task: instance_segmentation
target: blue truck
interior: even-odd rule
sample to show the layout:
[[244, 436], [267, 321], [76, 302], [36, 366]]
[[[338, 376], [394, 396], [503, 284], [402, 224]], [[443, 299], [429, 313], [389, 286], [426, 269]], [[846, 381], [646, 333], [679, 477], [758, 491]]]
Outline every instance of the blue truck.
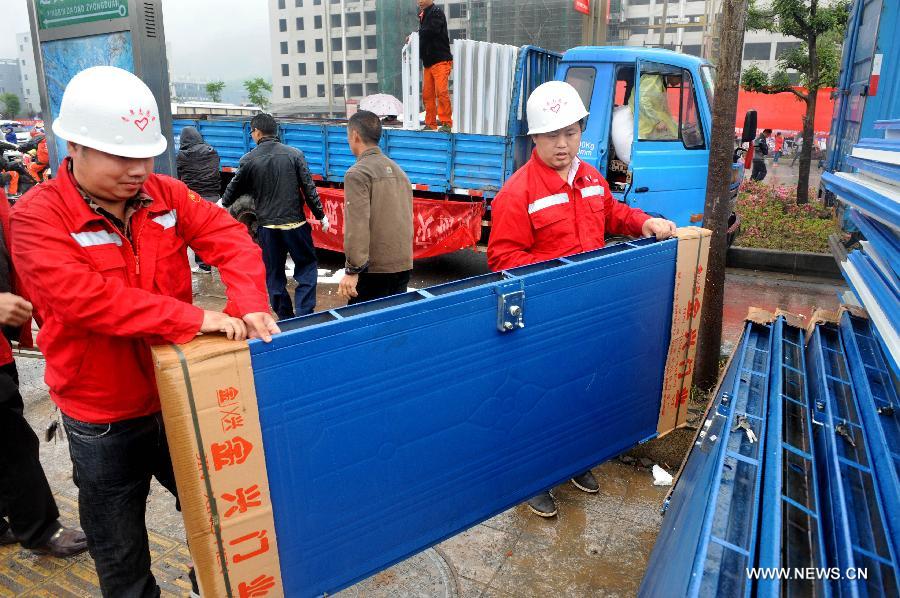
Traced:
[[[530, 156], [532, 143], [528, 136], [524, 105], [533, 88], [551, 79], [568, 81], [578, 90], [590, 112], [579, 156], [597, 168], [609, 182], [615, 197], [620, 201], [674, 221], [679, 225], [702, 224], [705, 198], [714, 93], [714, 68], [702, 59], [666, 50], [638, 47], [576, 47], [561, 54], [526, 45], [520, 50], [514, 77], [512, 101], [506, 108], [508, 119], [507, 134], [500, 136], [386, 128], [381, 143], [382, 150], [402, 167], [412, 181], [417, 198], [481, 202], [485, 206], [484, 228], [490, 227], [490, 202], [505, 182]], [[282, 142], [302, 150], [320, 185], [340, 188], [345, 172], [355, 161], [347, 143], [346, 122], [283, 121], [279, 132]], [[173, 122], [176, 139], [184, 126], [195, 126], [220, 155], [225, 178], [238, 166], [239, 159], [253, 147], [247, 120], [209, 118], [204, 120], [178, 119]], [[614, 111], [630, 109], [632, 126], [629, 157], [618, 155], [612, 142]], [[670, 127], [667, 135], [648, 134], [644, 107], [652, 92]], [[734, 198], [743, 176], [743, 165], [734, 158], [731, 187]], [[740, 224], [736, 215], [732, 214], [728, 229], [732, 238]]]

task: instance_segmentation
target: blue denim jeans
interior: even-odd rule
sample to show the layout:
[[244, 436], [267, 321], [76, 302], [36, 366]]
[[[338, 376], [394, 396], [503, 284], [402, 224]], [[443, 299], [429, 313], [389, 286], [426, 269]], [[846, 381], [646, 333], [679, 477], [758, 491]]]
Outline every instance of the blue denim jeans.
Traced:
[[[308, 223], [298, 228], [286, 230], [265, 228], [261, 225], [258, 229], [258, 237], [266, 270], [266, 281], [271, 307], [278, 317], [282, 319], [311, 314], [316, 306], [317, 260], [310, 227]], [[286, 259], [289, 253], [295, 265], [293, 276], [297, 284], [295, 292], [295, 305], [292, 305], [291, 299], [286, 287], [287, 280], [285, 272]]]
[[78, 488], [80, 521], [87, 538], [89, 551], [94, 560], [103, 596], [111, 598], [128, 597], [142, 598], [160, 596], [160, 590], [152, 574], [145, 514], [151, 478], [155, 478], [177, 498], [174, 475], [161, 414], [157, 413], [149, 416], [107, 424], [87, 423], [63, 416], [64, 425], [68, 435], [74, 482]]

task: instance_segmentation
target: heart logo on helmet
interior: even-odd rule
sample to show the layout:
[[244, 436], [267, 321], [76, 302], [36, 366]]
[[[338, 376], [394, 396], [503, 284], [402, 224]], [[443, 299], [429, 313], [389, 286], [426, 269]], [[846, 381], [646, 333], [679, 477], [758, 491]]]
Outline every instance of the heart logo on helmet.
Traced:
[[[125, 116], [121, 116], [122, 122], [133, 122], [138, 129], [143, 132], [150, 122], [156, 121], [157, 117], [152, 115], [150, 110], [139, 109], [136, 114], [134, 110], [129, 110], [131, 118]], [[133, 118], [137, 116], [138, 118]]]
[[550, 107], [550, 110], [555, 113], [558, 113], [561, 107], [562, 106], [558, 103]]
[[149, 120], [146, 116], [141, 119], [135, 120], [133, 122], [138, 129], [142, 131], [144, 131], [148, 124], [149, 124]]

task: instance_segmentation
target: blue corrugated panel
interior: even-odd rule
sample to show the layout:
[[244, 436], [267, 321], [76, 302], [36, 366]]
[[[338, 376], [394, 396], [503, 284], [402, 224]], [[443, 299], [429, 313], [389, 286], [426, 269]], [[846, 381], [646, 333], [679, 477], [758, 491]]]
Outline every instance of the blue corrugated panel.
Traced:
[[[804, 350], [804, 330], [786, 324], [784, 318], [779, 317], [774, 324], [768, 399], [769, 404], [765, 443], [765, 457], [762, 507], [760, 521], [758, 566], [761, 570], [827, 568], [825, 554], [814, 458], [811, 440], [812, 421], [809, 408]], [[780, 580], [773, 577], [762, 578], [757, 583], [755, 595], [760, 597], [831, 596], [830, 587], [820, 579], [807, 579], [792, 575]]]
[[[621, 246], [466, 280], [280, 323], [285, 331], [269, 344], [250, 342], [284, 584], [290, 596], [310, 596], [333, 592], [498, 513], [639, 442], [655, 436], [671, 320], [672, 296], [664, 290], [674, 285], [676, 242], [643, 240], [628, 248]], [[524, 328], [504, 333], [497, 329], [499, 295], [524, 291]], [[757, 409], [738, 394], [741, 409]]]
[[454, 154], [451, 186], [455, 188], [484, 190], [493, 195], [499, 190], [505, 180], [504, 167], [507, 160], [511, 160], [511, 150], [508, 138], [500, 136], [492, 136], [457, 134], [454, 139]]
[[450, 189], [450, 170], [452, 162], [452, 134], [430, 131], [411, 131], [393, 129], [385, 131], [384, 152], [403, 169], [412, 183], [416, 184], [427, 185], [431, 191], [446, 192]]
[[826, 172], [822, 176], [822, 181], [825, 187], [836, 195], [843, 201], [857, 208], [891, 228], [900, 230], [900, 203], [883, 195], [879, 191], [858, 182], [833, 173]]
[[325, 129], [323, 125], [311, 124], [288, 123], [281, 126], [281, 138], [282, 142], [303, 152], [311, 173], [324, 177], [326, 173], [326, 146]]
[[[816, 325], [807, 348], [808, 378], [811, 405], [815, 405], [813, 443], [815, 453], [825, 535], [826, 554], [831, 566], [839, 568], [842, 578], [833, 582], [835, 591], [847, 596], [900, 596], [897, 575], [897, 564], [886, 526], [885, 513], [872, 468], [872, 462], [856, 405], [854, 390], [837, 326], [830, 324]], [[858, 570], [867, 572], [865, 580], [846, 572]]]
[[892, 539], [894, 555], [900, 555], [900, 401], [898, 397], [897, 378], [891, 374], [868, 320], [851, 316], [849, 312], [844, 312], [841, 317], [840, 326], [846, 356], [855, 392], [860, 419], [863, 426], [885, 512], [889, 530], [888, 537]]
[[849, 217], [872, 246], [871, 251], [867, 250], [868, 254], [874, 252], [878, 261], [878, 265], [883, 277], [890, 283], [896, 293], [900, 293], [900, 238], [889, 229], [880, 223], [861, 214], [856, 210], [849, 210]]
[[900, 166], [852, 156], [848, 156], [844, 161], [846, 165], [860, 170], [869, 173], [900, 183]]
[[189, 119], [173, 119], [173, 142], [176, 153], [178, 149], [181, 132], [186, 126], [191, 126], [198, 128], [198, 121]]
[[[686, 473], [693, 459], [700, 463], [691, 468], [691, 478], [685, 487], [676, 488], [667, 517], [676, 515], [672, 525], [665, 521], [661, 536], [666, 542], [654, 551], [639, 594], [644, 597], [657, 596], [750, 596], [751, 582], [745, 570], [755, 564], [762, 465], [761, 439], [764, 437], [771, 344], [771, 327], [748, 322], [743, 339], [731, 364], [736, 373], [727, 375], [723, 382], [731, 385], [728, 394], [717, 397], [719, 404], [699, 445], [694, 447], [685, 467]], [[676, 498], [680, 491], [683, 495], [679, 510]], [[752, 429], [753, 439], [746, 429]]]
[[326, 179], [335, 182], [343, 182], [344, 175], [349, 168], [355, 164], [356, 160], [350, 149], [347, 138], [347, 126], [338, 126], [330, 125], [325, 127], [327, 154], [328, 152], [327, 173]]
[[221, 167], [237, 167], [240, 159], [255, 146], [250, 138], [248, 122], [244, 121], [218, 120], [201, 120], [198, 127], [201, 134], [206, 142], [215, 148], [219, 154]]

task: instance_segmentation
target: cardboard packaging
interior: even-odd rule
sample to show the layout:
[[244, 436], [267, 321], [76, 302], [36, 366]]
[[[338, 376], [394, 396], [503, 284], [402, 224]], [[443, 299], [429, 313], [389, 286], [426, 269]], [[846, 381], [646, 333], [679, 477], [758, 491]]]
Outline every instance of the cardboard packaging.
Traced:
[[283, 596], [276, 535], [249, 351], [246, 343], [228, 341], [221, 337], [203, 336], [183, 346], [160, 346], [152, 348], [164, 420], [191, 553], [202, 595], [212, 597], [256, 598]]
[[671, 333], [665, 371], [658, 427], [659, 436], [686, 425], [689, 399], [692, 385], [697, 342], [704, 292], [711, 236], [711, 230], [696, 227], [681, 227], [675, 232], [678, 240]]

